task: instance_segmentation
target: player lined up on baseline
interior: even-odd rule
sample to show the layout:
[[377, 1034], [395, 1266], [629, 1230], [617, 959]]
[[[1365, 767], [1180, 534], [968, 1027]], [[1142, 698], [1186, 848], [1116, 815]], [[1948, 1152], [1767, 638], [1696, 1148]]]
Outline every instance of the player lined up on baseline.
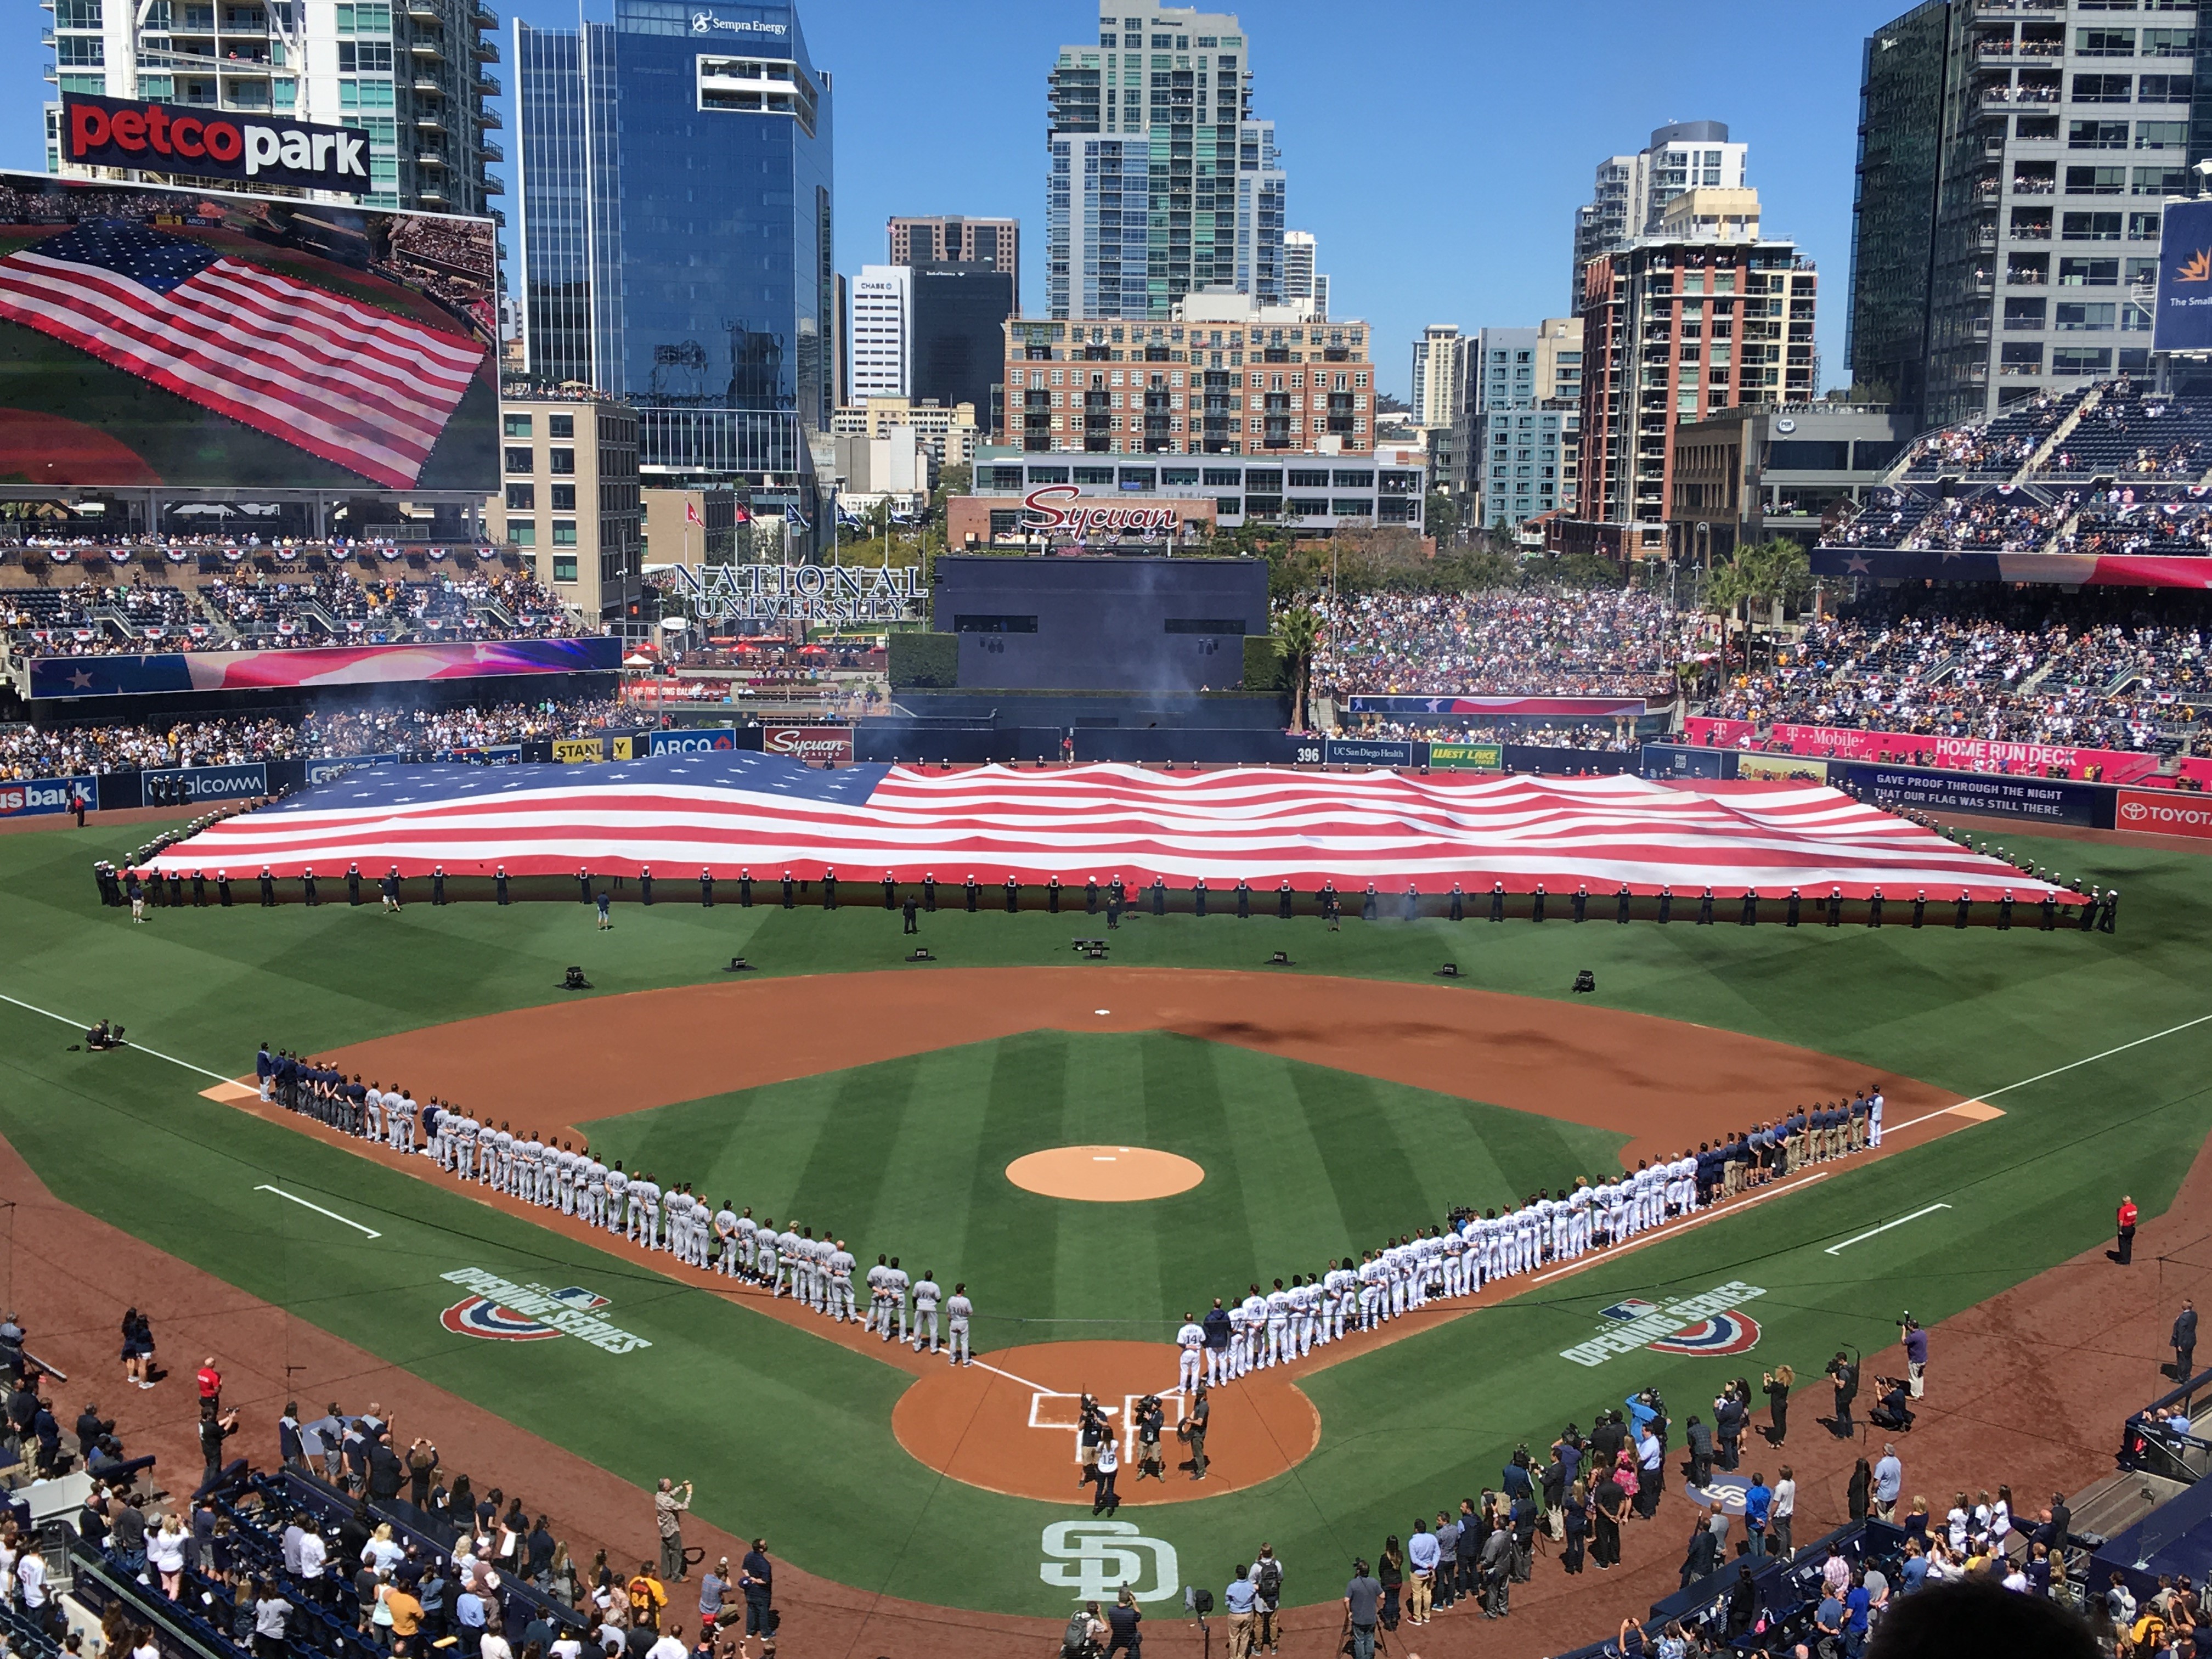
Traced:
[[839, 1322], [863, 1322], [870, 1333], [968, 1364], [974, 1307], [962, 1282], [946, 1297], [931, 1273], [913, 1280], [896, 1258], [883, 1256], [865, 1273], [870, 1305], [862, 1321], [853, 1289], [857, 1261], [842, 1241], [789, 1222], [780, 1231], [772, 1218], [755, 1221], [750, 1207], [713, 1209], [684, 1182], [664, 1188], [649, 1173], [628, 1174], [619, 1159], [605, 1164], [583, 1148], [481, 1121], [433, 1097], [419, 1103], [402, 1087], [386, 1088], [264, 1046], [256, 1059], [262, 1097], [315, 1117], [340, 1131], [428, 1158], [453, 1176], [570, 1216], [695, 1267], [768, 1288]]
[[1181, 1387], [1193, 1387], [1202, 1371], [1210, 1386], [1300, 1358], [1354, 1331], [1370, 1331], [1436, 1300], [1474, 1294], [1487, 1283], [1583, 1255], [1693, 1214], [1702, 1207], [1803, 1166], [1880, 1146], [1884, 1097], [1871, 1085], [1859, 1098], [1800, 1112], [1740, 1135], [1592, 1186], [1584, 1177], [1555, 1198], [1547, 1188], [1508, 1213], [1456, 1212], [1443, 1228], [1425, 1228], [1316, 1274], [1275, 1280], [1271, 1291], [1255, 1283], [1241, 1301], [1217, 1299], [1202, 1323], [1188, 1316], [1176, 1334]]

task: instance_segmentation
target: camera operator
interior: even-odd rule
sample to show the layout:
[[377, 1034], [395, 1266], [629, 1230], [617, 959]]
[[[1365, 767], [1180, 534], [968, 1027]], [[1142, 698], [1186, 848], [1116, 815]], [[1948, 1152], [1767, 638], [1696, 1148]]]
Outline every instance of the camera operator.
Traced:
[[1909, 1405], [1910, 1379], [1893, 1376], [1878, 1376], [1876, 1384], [1883, 1392], [1869, 1414], [1869, 1424], [1890, 1431], [1910, 1431], [1915, 1416]]

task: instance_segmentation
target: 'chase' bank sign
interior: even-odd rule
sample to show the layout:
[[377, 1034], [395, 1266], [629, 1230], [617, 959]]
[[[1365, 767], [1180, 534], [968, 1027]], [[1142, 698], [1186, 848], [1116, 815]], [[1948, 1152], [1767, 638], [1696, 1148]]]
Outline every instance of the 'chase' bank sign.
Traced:
[[703, 35], [719, 32], [771, 36], [781, 39], [788, 35], [788, 23], [750, 19], [727, 18], [703, 9], [692, 12], [690, 21], [691, 32], [696, 35]]

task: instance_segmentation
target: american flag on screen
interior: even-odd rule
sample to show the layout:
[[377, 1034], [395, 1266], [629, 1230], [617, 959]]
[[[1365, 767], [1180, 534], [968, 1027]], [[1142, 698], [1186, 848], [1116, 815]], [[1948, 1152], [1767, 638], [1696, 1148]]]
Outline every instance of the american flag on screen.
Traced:
[[412, 486], [484, 356], [482, 344], [231, 258], [202, 243], [131, 222], [89, 221], [0, 259], [0, 316], [59, 339], [115, 367], [387, 487]]
[[781, 757], [726, 751], [592, 765], [375, 767], [207, 829], [156, 858], [160, 870], [336, 875], [356, 862], [365, 873], [448, 874], [634, 874], [647, 866], [665, 880], [694, 879], [702, 866], [726, 878], [819, 879], [826, 869], [860, 889], [890, 873], [902, 882], [1045, 883], [1191, 885], [1200, 878], [1217, 896], [1241, 878], [1265, 892], [1286, 879], [1304, 894], [1331, 880], [1340, 892], [1465, 890], [1613, 893], [1625, 882], [1637, 891], [1725, 896], [1884, 892], [1886, 897], [2041, 897], [2045, 888], [2017, 870], [1825, 786], [1784, 783], [1667, 784], [1626, 776], [1570, 779], [1308, 773], [1270, 768], [1172, 775], [1113, 763], [1036, 771], [993, 766], [950, 773], [872, 763], [823, 771]]

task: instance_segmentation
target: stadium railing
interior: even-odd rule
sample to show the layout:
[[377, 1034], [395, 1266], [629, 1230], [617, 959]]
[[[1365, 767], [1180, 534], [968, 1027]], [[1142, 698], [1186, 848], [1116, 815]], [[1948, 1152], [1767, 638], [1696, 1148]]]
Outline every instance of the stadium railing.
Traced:
[[2198, 1395], [2212, 1390], [2212, 1369], [2200, 1373], [2128, 1416], [2123, 1426], [2121, 1446], [2116, 1460], [2120, 1467], [2191, 1485], [2212, 1472], [2212, 1440], [2192, 1432], [2185, 1435], [2165, 1426], [2161, 1416], [2177, 1408], [2194, 1420], [2193, 1402]]

